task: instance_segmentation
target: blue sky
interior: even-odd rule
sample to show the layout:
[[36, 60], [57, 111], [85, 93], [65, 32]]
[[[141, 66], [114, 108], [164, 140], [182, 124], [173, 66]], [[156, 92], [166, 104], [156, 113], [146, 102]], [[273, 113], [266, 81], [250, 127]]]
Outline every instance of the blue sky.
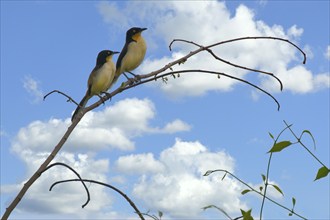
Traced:
[[[254, 36], [275, 36], [289, 39], [299, 45], [307, 53], [307, 64], [302, 66], [302, 56], [292, 47], [282, 42], [266, 41], [251, 41], [227, 45], [214, 49], [221, 57], [237, 63], [273, 72], [282, 80], [285, 89], [281, 93], [275, 81], [258, 74], [234, 69], [211, 59], [206, 54], [201, 54], [175, 69], [203, 68], [227, 72], [248, 79], [269, 91], [277, 98], [281, 105], [280, 112], [272, 99], [248, 86], [234, 81], [209, 75], [191, 74], [170, 80], [167, 84], [157, 82], [126, 91], [85, 116], [55, 159], [73, 166], [84, 177], [113, 184], [127, 193], [142, 211], [156, 213], [159, 209], [170, 219], [213, 219], [225, 218], [222, 214], [213, 210], [201, 211], [201, 207], [213, 204], [223, 208], [233, 217], [239, 216], [239, 209], [253, 209], [253, 215], [258, 217], [261, 200], [252, 194], [243, 196], [239, 193], [246, 188], [231, 178], [220, 181], [222, 174], [206, 177], [201, 176], [209, 169], [228, 169], [248, 183], [258, 188], [261, 183], [261, 173], [265, 173], [268, 157], [266, 153], [273, 144], [267, 132], [277, 135], [284, 127], [283, 119], [292, 124], [296, 134], [306, 129], [313, 133], [317, 147], [315, 154], [329, 167], [329, 62], [330, 58], [329, 1], [294, 1], [158, 2], [42, 1], [1, 1], [1, 215], [23, 184], [38, 167], [70, 125], [70, 118], [75, 106], [59, 95], [51, 95], [46, 101], [42, 100], [43, 95], [54, 89], [63, 91], [78, 101], [85, 94], [87, 77], [95, 64], [97, 53], [104, 49], [121, 50], [126, 30], [133, 26], [148, 27], [143, 34], [149, 46], [144, 63], [135, 72], [139, 74], [149, 73], [188, 53], [194, 48], [178, 43], [172, 52], [168, 51], [168, 45], [173, 38], [183, 38], [205, 45], [237, 37]], [[82, 189], [75, 184], [62, 185], [49, 192], [48, 188], [54, 181], [73, 177], [63, 167], [44, 174], [28, 192], [12, 214], [12, 219], [78, 218], [129, 219], [135, 215], [130, 206], [113, 192], [91, 184], [92, 201], [84, 210], [80, 209], [86, 198]], [[270, 180], [280, 186], [286, 196], [282, 197], [274, 191], [270, 191], [270, 196], [290, 208], [292, 196], [297, 199], [296, 212], [310, 219], [329, 219], [329, 177], [313, 183], [320, 165], [297, 144], [273, 157]], [[270, 203], [265, 203], [264, 218], [288, 218], [288, 212]], [[291, 134], [287, 133], [282, 138], [294, 141]], [[308, 138], [303, 139], [311, 149], [312, 141]]]

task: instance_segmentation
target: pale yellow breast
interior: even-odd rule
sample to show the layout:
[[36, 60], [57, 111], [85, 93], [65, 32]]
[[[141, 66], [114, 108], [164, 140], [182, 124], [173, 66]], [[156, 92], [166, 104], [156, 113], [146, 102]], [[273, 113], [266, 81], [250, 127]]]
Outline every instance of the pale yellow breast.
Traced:
[[113, 62], [112, 61], [108, 61], [98, 70], [93, 79], [92, 87], [91, 90], [91, 94], [94, 95], [99, 94], [102, 92], [106, 92], [109, 88], [114, 78], [115, 72], [115, 66]]
[[146, 50], [146, 45], [145, 40], [141, 37], [136, 41], [138, 42], [132, 42], [129, 44], [127, 53], [124, 57], [122, 62], [121, 71], [122, 72], [126, 72], [131, 71], [137, 68], [142, 62], [145, 56]]

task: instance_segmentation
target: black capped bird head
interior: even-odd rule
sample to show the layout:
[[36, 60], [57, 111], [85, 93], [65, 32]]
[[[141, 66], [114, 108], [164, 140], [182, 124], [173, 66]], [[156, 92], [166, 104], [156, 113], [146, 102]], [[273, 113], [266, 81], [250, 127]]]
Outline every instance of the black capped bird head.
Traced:
[[147, 30], [147, 28], [144, 28], [134, 27], [130, 29], [126, 32], [126, 43], [128, 43], [132, 41], [137, 41], [137, 39], [141, 36], [141, 32], [145, 30]]
[[111, 56], [120, 52], [108, 50], [103, 50], [100, 52], [99, 53], [97, 57], [97, 60], [96, 65], [102, 65], [108, 61], [113, 57]]

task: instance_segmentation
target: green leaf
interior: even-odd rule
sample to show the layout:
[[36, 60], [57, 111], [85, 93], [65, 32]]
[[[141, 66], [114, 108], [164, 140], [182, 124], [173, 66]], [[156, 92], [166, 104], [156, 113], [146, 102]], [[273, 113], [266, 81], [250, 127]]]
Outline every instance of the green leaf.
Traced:
[[293, 215], [294, 209], [296, 202], [296, 200], [293, 196], [292, 198], [292, 207], [291, 212], [287, 215], [292, 216]]
[[266, 181], [266, 176], [263, 174], [261, 174], [264, 184]]
[[274, 140], [274, 136], [269, 132], [268, 132], [270, 137]]
[[296, 200], [293, 196], [292, 198], [292, 202], [293, 206], [292, 211], [294, 209], [296, 202]]
[[315, 181], [322, 178], [326, 177], [329, 173], [330, 171], [327, 167], [324, 166], [320, 168], [317, 173], [316, 177], [314, 181]]
[[291, 145], [293, 144], [289, 141], [283, 141], [278, 143], [277, 143], [272, 147], [268, 153], [280, 152], [281, 151], [285, 148], [286, 148]]
[[248, 210], [249, 211], [245, 211], [241, 209], [240, 209], [243, 216], [243, 220], [253, 220], [253, 217], [251, 215], [252, 209]]
[[277, 185], [271, 184], [280, 194], [282, 194], [283, 197], [284, 195], [284, 193], [282, 191]]
[[316, 143], [314, 138], [312, 134], [309, 130], [304, 130], [301, 134], [300, 139], [304, 133], [308, 133], [312, 139], [313, 141], [314, 146], [314, 150], [316, 150]]
[[158, 210], [158, 215], [160, 219], [163, 215], [163, 212], [159, 211]]
[[262, 194], [263, 186], [260, 186], [259, 189]]
[[205, 210], [211, 208], [215, 208], [222, 212], [227, 218], [232, 219], [223, 209], [214, 205], [210, 205], [202, 208], [205, 212]]
[[252, 190], [247, 189], [245, 190], [244, 190], [240, 193], [243, 195], [251, 191]]

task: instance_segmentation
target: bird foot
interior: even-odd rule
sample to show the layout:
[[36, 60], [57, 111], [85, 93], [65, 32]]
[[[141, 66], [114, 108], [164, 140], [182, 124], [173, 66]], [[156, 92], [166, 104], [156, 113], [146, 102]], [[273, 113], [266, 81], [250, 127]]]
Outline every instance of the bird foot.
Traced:
[[135, 79], [133, 78], [127, 78], [129, 82], [129, 84], [130, 86], [134, 84], [135, 83]]
[[132, 84], [137, 83], [141, 81], [141, 79], [140, 75], [136, 75], [131, 72], [127, 72], [133, 75], [135, 77], [133, 78], [128, 77], [124, 72], [124, 75], [127, 79], [129, 81], [129, 85], [134, 85]]
[[[107, 98], [100, 95], [98, 95], [98, 96], [102, 102], [104, 106], [106, 99]], [[105, 95], [110, 96], [110, 101], [111, 99], [110, 93], [105, 92], [101, 92], [101, 94], [107, 94]]]

